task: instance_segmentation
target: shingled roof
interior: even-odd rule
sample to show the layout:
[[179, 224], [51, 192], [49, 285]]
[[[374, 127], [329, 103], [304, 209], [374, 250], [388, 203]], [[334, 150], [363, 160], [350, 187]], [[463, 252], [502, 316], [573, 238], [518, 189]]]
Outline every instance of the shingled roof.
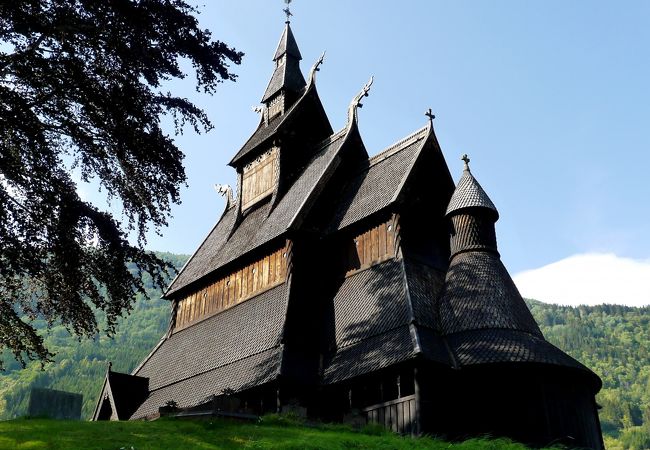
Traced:
[[167, 337], [136, 370], [133, 375], [149, 378], [149, 396], [133, 415], [135, 419], [155, 412], [169, 400], [175, 400], [181, 407], [197, 405], [197, 400], [220, 394], [222, 389], [240, 390], [247, 386], [260, 385], [275, 378], [279, 372], [279, 364], [281, 359], [280, 340], [285, 321], [288, 298], [286, 284], [282, 284], [257, 296]]
[[498, 212], [495, 206], [479, 183], [474, 177], [468, 168], [464, 172], [449, 203], [446, 214], [448, 216], [463, 209], [475, 207], [485, 208], [491, 210], [498, 217]]
[[368, 216], [385, 208], [394, 202], [409, 173], [432, 131], [431, 126], [425, 126], [389, 147], [368, 160], [367, 164], [361, 167], [357, 173], [345, 183], [336, 197], [338, 201], [328, 224], [324, 226], [325, 231], [330, 233], [348, 226]]
[[125, 374], [113, 371], [109, 368], [106, 373], [102, 390], [93, 415], [94, 420], [98, 420], [104, 402], [109, 401], [114, 420], [126, 420], [130, 418], [133, 413], [147, 396], [149, 379], [148, 378]]
[[307, 199], [325, 175], [345, 140], [346, 132], [339, 132], [320, 144], [321, 148], [303, 170], [294, 183], [273, 209], [271, 203], [267, 203], [253, 210], [245, 216], [233, 231], [235, 224], [236, 206], [227, 210], [213, 229], [170, 286], [165, 295], [167, 297], [252, 250], [278, 237], [288, 230], [296, 216], [308, 205]]
[[300, 52], [296, 41], [289, 23], [287, 22], [282, 34], [279, 42], [273, 57], [273, 61], [276, 61], [280, 58], [286, 53], [287, 55], [299, 60], [303, 59]]
[[[587, 371], [596, 384], [600, 383], [598, 377], [580, 363], [546, 341], [511, 277], [499, 257], [494, 236], [494, 224], [498, 217], [498, 212], [483, 189], [466, 167], [450, 202], [447, 212], [447, 217], [462, 213], [473, 220], [459, 220], [455, 222], [458, 228], [452, 239], [453, 252], [441, 296], [438, 303], [439, 319], [439, 330], [447, 341], [457, 363], [461, 366], [501, 363], [531, 363], [557, 365]], [[480, 219], [480, 209], [492, 211], [493, 215], [487, 220]]]
[[433, 361], [444, 364], [450, 364], [450, 357], [439, 334], [435, 330], [436, 326], [434, 317], [435, 295], [441, 284], [441, 280], [437, 280], [424, 268], [395, 259], [371, 267], [346, 278], [333, 299], [334, 327], [332, 353], [325, 366], [323, 380], [325, 384], [334, 383], [396, 364], [411, 359], [419, 354]]
[[[299, 63], [302, 58], [298, 46], [291, 29], [289, 23], [287, 23], [284, 30], [273, 58], [276, 63], [276, 67], [263, 96], [261, 102], [265, 102], [282, 89], [298, 92], [305, 87], [305, 80], [299, 67]], [[279, 61], [285, 54], [286, 56], [283, 61]]]

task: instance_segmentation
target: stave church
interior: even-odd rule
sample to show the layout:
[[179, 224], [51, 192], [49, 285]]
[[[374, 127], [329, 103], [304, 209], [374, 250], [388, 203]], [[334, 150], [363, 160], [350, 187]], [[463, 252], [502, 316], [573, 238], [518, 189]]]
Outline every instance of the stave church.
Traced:
[[237, 173], [237, 189], [221, 186], [227, 204], [217, 223], [164, 293], [171, 306], [170, 326], [160, 342], [130, 375], [108, 369], [93, 420], [154, 419], [170, 409], [186, 415], [223, 415], [243, 418], [287, 410], [317, 420], [359, 423], [376, 422], [402, 434], [433, 434], [455, 439], [484, 434], [504, 436], [536, 446], [557, 443], [602, 450], [603, 446], [595, 396], [602, 384], [596, 373], [546, 341], [499, 256], [494, 229], [500, 213], [470, 170], [468, 157], [455, 185], [433, 129], [432, 115], [423, 127], [370, 158], [358, 129], [357, 111], [373, 79], [350, 101], [345, 128], [334, 132], [319, 98], [315, 78], [323, 61], [322, 56], [304, 77], [300, 67], [301, 55], [288, 19], [273, 58], [273, 72], [261, 99], [259, 126], [228, 163]]

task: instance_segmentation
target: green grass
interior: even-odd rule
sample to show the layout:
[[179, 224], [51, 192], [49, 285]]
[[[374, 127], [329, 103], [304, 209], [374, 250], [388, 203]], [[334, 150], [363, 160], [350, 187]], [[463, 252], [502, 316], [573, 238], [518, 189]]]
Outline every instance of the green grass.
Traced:
[[151, 449], [286, 449], [445, 449], [468, 450], [525, 450], [523, 445], [506, 440], [474, 439], [459, 443], [448, 443], [428, 437], [414, 439], [399, 436], [371, 427], [359, 431], [340, 425], [305, 426], [273, 418], [267, 418], [256, 424], [217, 420], [196, 421], [167, 419], [150, 422], [101, 422], [57, 421], [41, 419], [22, 419], [0, 422], [0, 449], [70, 449], [79, 450], [110, 449], [140, 450]]

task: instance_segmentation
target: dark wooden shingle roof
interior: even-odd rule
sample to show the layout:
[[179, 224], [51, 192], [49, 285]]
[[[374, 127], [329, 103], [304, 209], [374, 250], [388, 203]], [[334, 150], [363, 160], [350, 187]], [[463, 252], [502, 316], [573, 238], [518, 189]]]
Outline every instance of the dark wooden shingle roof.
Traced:
[[541, 337], [541, 332], [538, 326], [498, 255], [488, 252], [473, 251], [458, 254], [452, 260], [446, 278], [444, 291], [439, 304], [441, 330], [445, 335], [461, 331], [483, 329], [509, 329], [523, 331]]
[[395, 200], [404, 181], [430, 133], [430, 128], [427, 126], [410, 135], [368, 160], [367, 165], [359, 170], [342, 188], [337, 198], [336, 208], [333, 213], [329, 223], [324, 227], [329, 233], [339, 230], [389, 206]]
[[261, 100], [262, 103], [266, 102], [283, 89], [297, 93], [301, 91], [305, 87], [306, 83], [305, 79], [299, 67], [299, 61], [291, 58], [290, 58], [275, 68], [269, 83]]
[[303, 207], [307, 207], [306, 200], [324, 175], [340, 149], [345, 137], [344, 133], [338, 133], [323, 144], [322, 148], [303, 170], [294, 183], [274, 208], [269, 202], [254, 209], [246, 215], [233, 232], [236, 206], [225, 212], [221, 219], [170, 286], [165, 295], [169, 296], [193, 282], [218, 269], [248, 252], [282, 235], [291, 225], [293, 220]]
[[[287, 284], [283, 284], [176, 333], [164, 340], [133, 374], [149, 379], [150, 396], [154, 399], [161, 395], [155, 392], [185, 392], [193, 398], [220, 393], [223, 388], [238, 389], [245, 385], [261, 383], [279, 372], [279, 346], [284, 325], [287, 306]], [[138, 413], [150, 414], [149, 409], [163, 405], [153, 405], [150, 398]], [[167, 398], [186, 405], [191, 401], [179, 394]], [[205, 379], [220, 379], [218, 384], [204, 384]], [[223, 377], [226, 373], [231, 376]]]
[[495, 206], [481, 186], [469, 170], [465, 170], [449, 203], [446, 213], [447, 216], [462, 209], [475, 207], [486, 208], [492, 211], [498, 219], [498, 212]]

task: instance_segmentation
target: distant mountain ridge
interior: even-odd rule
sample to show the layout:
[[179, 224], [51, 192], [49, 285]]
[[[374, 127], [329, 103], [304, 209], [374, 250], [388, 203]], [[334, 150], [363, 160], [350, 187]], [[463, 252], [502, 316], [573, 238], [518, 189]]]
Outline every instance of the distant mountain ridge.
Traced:
[[[600, 417], [608, 448], [650, 448], [650, 307], [639, 308], [615, 305], [582, 306], [574, 307], [552, 305], [528, 299], [528, 305], [547, 339], [595, 371], [603, 380], [603, 389], [596, 399], [601, 406]], [[39, 363], [33, 362], [24, 370], [7, 355], [3, 356], [8, 370], [0, 376], [0, 420], [25, 415], [29, 391], [32, 386], [45, 387], [82, 393], [84, 398], [82, 415], [87, 418], [91, 415], [102, 383], [108, 361], [112, 361], [114, 370], [128, 373], [146, 356], [163, 335], [168, 325], [170, 309], [169, 302], [159, 299], [160, 293], [151, 286], [150, 279], [145, 281], [151, 300], [138, 296], [131, 314], [122, 320], [113, 340], [101, 335], [94, 341], [86, 340], [78, 341], [62, 327], [54, 327], [47, 336], [46, 343], [57, 353], [54, 364], [50, 364], [41, 372]], [[160, 254], [179, 268], [184, 264], [188, 255]], [[39, 329], [45, 330], [45, 322], [38, 324]]]

